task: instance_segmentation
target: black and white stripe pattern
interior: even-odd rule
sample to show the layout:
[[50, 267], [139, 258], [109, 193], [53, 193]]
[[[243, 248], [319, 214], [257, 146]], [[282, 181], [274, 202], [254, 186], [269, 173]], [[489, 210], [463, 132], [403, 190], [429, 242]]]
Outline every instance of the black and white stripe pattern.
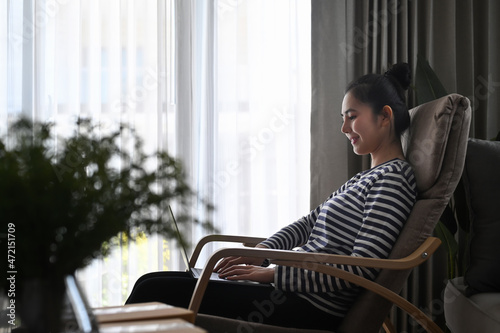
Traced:
[[[282, 229], [262, 243], [269, 248], [280, 249], [295, 249], [299, 251], [325, 253], [377, 258], [387, 258], [412, 208], [416, 198], [416, 186], [412, 167], [406, 162], [398, 159], [394, 159], [356, 175], [330, 196], [327, 200], [308, 215]], [[308, 270], [282, 266], [276, 266], [275, 285], [277, 289], [296, 292], [323, 311], [339, 316], [343, 316], [358, 293], [359, 288], [349, 283], [327, 275]], [[337, 267], [372, 280], [376, 277], [378, 270], [337, 264]]]

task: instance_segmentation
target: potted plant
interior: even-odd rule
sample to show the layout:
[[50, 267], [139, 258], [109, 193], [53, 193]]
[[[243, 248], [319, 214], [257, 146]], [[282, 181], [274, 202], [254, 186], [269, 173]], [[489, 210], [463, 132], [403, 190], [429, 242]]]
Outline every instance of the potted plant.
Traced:
[[[20, 315], [23, 325], [28, 325], [34, 312], [41, 311], [30, 330], [49, 331], [57, 327], [64, 296], [64, 277], [73, 275], [76, 270], [86, 266], [92, 259], [105, 256], [115, 244], [119, 234], [133, 240], [139, 235], [156, 233], [169, 237], [175, 235], [170, 223], [165, 223], [163, 211], [173, 202], [186, 208], [194, 194], [188, 185], [180, 161], [163, 151], [147, 155], [144, 151], [142, 141], [131, 128], [124, 126], [103, 134], [99, 127], [88, 120], [79, 119], [76, 123], [74, 134], [66, 139], [54, 138], [51, 124], [32, 122], [22, 118], [11, 126], [8, 137], [0, 141], [0, 215], [3, 222], [0, 236], [8, 266], [0, 272], [1, 286], [8, 298], [9, 314]], [[192, 221], [185, 212], [179, 222]], [[148, 163], [153, 163], [157, 166], [152, 171], [147, 168]]]

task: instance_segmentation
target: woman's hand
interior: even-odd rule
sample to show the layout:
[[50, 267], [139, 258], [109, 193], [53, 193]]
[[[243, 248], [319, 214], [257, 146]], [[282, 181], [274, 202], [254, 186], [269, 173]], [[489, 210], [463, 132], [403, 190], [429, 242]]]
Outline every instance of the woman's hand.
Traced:
[[224, 278], [228, 280], [246, 280], [258, 282], [263, 283], [270, 283], [274, 281], [274, 274], [275, 270], [274, 268], [270, 268], [251, 265], [236, 265], [228, 268], [219, 272], [219, 277]]
[[[215, 267], [213, 272], [219, 273], [220, 278], [225, 278], [229, 280], [248, 280], [257, 282], [268, 283], [273, 282], [274, 278], [274, 269], [270, 268], [260, 267], [264, 260], [263, 258], [245, 257], [233, 257], [235, 256], [223, 258]], [[258, 244], [256, 248], [268, 248], [260, 244]]]
[[219, 273], [223, 271], [225, 271], [231, 267], [239, 265], [247, 265], [260, 266], [264, 260], [264, 259], [260, 258], [244, 257], [228, 257], [224, 258], [218, 263], [214, 269], [214, 272]]
[[[243, 265], [241, 264], [259, 266], [264, 262], [264, 259], [260, 258], [246, 257], [237, 257], [233, 256], [231, 257], [227, 257], [222, 259], [215, 267], [213, 271], [217, 273], [219, 273], [222, 271], [227, 269], [232, 266], [237, 265]], [[259, 244], [254, 247], [258, 248], [266, 248], [268, 247]]]

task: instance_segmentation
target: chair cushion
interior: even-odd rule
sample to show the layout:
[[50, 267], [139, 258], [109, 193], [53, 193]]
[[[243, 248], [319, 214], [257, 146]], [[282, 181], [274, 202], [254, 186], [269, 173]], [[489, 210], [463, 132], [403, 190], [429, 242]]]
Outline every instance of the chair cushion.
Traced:
[[460, 95], [452, 94], [416, 107], [410, 110], [411, 118], [411, 127], [410, 131], [403, 139], [403, 146], [405, 150], [406, 157], [413, 166], [417, 183], [417, 188], [420, 194], [425, 196], [425, 192], [431, 188], [436, 182], [440, 174], [446, 147], [448, 143], [448, 135], [453, 123], [454, 112], [457, 107], [464, 107], [460, 104], [467, 102]]
[[474, 139], [469, 139], [463, 179], [470, 204], [472, 236], [470, 246], [470, 264], [465, 274], [465, 278], [469, 294], [480, 292], [500, 292], [500, 163], [500, 142]]
[[449, 281], [446, 286], [443, 299], [444, 303], [445, 317], [447, 325], [453, 333], [472, 332], [500, 332], [500, 293], [483, 293], [475, 295], [469, 298], [465, 294], [466, 287], [463, 280], [463, 276]]

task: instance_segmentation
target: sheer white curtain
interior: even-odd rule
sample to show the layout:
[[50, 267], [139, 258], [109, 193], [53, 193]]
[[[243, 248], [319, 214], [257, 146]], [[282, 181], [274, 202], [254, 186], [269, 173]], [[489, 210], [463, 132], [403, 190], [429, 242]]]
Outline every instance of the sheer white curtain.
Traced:
[[[166, 125], [175, 117], [175, 109], [166, 87], [170, 74], [166, 65], [167, 54], [172, 48], [170, 30], [172, 10], [168, 2], [152, 0], [129, 1], [109, 0], [69, 0], [65, 1], [34, 0], [30, 1], [8, 1], [1, 12], [2, 35], [6, 36], [6, 43], [2, 43], [2, 70], [1, 118], [2, 134], [6, 134], [7, 124], [22, 114], [37, 120], [54, 122], [56, 135], [71, 135], [77, 117], [91, 118], [100, 123], [103, 130], [117, 126], [122, 122], [131, 124], [144, 139], [146, 150], [150, 152], [159, 149], [166, 149], [169, 141], [174, 141], [176, 130], [169, 131]], [[121, 304], [130, 286], [141, 272], [175, 267], [175, 261], [168, 260], [169, 244], [155, 236], [130, 244], [126, 244], [102, 261], [96, 261], [78, 275], [86, 289], [92, 305]]]
[[[58, 134], [67, 135], [77, 116], [90, 117], [110, 128], [123, 121], [132, 124], [144, 139], [147, 150], [166, 149], [184, 160], [193, 187], [215, 204], [216, 209], [210, 217], [222, 233], [266, 236], [309, 211], [310, 65], [310, 2], [306, 0], [275, 0], [271, 1], [241, 0], [11, 0], [0, 3], [0, 36], [5, 42], [0, 45], [0, 135], [8, 135], [6, 125], [21, 114], [40, 120], [54, 122]], [[123, 304], [138, 276], [150, 271], [183, 269], [178, 252], [172, 241], [152, 236], [132, 244], [125, 243], [107, 258], [95, 261], [78, 275], [92, 306]], [[194, 228], [188, 234], [194, 242], [203, 235], [202, 229]]]

